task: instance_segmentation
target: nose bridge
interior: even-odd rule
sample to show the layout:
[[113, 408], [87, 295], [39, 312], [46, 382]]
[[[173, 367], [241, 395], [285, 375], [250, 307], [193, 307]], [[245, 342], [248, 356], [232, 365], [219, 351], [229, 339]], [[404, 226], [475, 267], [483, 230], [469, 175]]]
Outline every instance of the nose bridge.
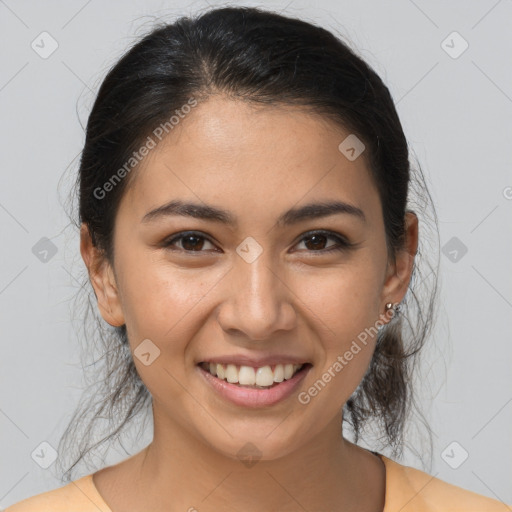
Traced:
[[242, 282], [242, 298], [249, 300], [249, 305], [252, 307], [267, 309], [270, 311], [275, 309], [276, 303], [279, 299], [276, 295], [279, 293], [276, 274], [277, 274], [275, 262], [271, 262], [270, 251], [267, 255], [261, 255], [254, 261], [250, 263], [239, 261], [237, 264], [239, 270], [238, 274]]
[[231, 288], [228, 294], [227, 304], [223, 308], [224, 312], [219, 319], [223, 321], [223, 329], [234, 329], [244, 332], [247, 337], [254, 339], [263, 339], [272, 335], [273, 330], [291, 329], [293, 320], [293, 308], [290, 303], [289, 288], [283, 284], [283, 277], [279, 275], [280, 266], [270, 250], [265, 250], [255, 239], [248, 237], [237, 248], [237, 256], [234, 260], [231, 276]]

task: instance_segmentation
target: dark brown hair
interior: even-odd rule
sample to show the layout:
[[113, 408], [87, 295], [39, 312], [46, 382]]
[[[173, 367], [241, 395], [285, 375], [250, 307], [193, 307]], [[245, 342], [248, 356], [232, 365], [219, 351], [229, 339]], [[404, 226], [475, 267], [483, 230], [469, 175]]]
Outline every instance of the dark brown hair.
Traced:
[[[186, 17], [156, 27], [128, 50], [110, 70], [101, 85], [88, 120], [77, 181], [79, 209], [78, 228], [83, 221], [88, 226], [93, 242], [111, 263], [114, 257], [112, 239], [115, 217], [120, 200], [137, 170], [130, 171], [104, 194], [98, 192], [144, 143], [154, 130], [192, 98], [203, 101], [217, 94], [267, 106], [291, 105], [310, 110], [334, 121], [357, 136], [367, 146], [363, 155], [380, 195], [389, 255], [391, 259], [404, 245], [404, 217], [408, 207], [414, 206], [420, 220], [420, 241], [410, 285], [398, 316], [380, 330], [373, 358], [362, 381], [345, 405], [343, 419], [351, 426], [357, 443], [366, 423], [374, 418], [384, 439], [383, 444], [373, 449], [390, 448], [395, 457], [402, 455], [404, 426], [414, 400], [412, 381], [416, 357], [431, 329], [437, 286], [437, 271], [433, 270], [433, 280], [426, 280], [432, 269], [428, 266], [421, 276], [419, 263], [426, 264], [422, 245], [427, 241], [431, 249], [438, 238], [437, 219], [420, 167], [411, 170], [407, 142], [390, 92], [376, 73], [343, 39], [311, 23], [256, 8], [242, 7], [208, 9], [195, 17]], [[67, 481], [76, 464], [104, 442], [118, 437], [134, 416], [151, 404], [151, 397], [135, 369], [124, 326], [117, 328], [109, 327], [97, 316], [95, 296], [89, 293], [84, 315], [86, 348], [91, 349], [95, 335], [104, 365], [104, 378], [100, 380], [95, 360], [90, 396], [74, 414], [59, 444], [60, 457], [76, 455], [66, 473]], [[93, 444], [93, 435], [102, 419], [108, 420], [107, 435]], [[432, 239], [428, 241], [428, 221], [435, 223]], [[94, 326], [94, 334], [87, 333]]]

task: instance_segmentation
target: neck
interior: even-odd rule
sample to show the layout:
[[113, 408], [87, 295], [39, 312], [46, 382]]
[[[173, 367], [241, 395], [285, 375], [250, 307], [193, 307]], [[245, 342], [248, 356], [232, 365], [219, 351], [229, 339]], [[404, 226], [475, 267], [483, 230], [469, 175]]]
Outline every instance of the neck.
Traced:
[[[240, 452], [240, 458], [234, 458], [223, 455], [174, 422], [170, 429], [169, 420], [154, 413], [154, 435], [152, 443], [137, 456], [136, 481], [139, 495], [145, 495], [146, 508], [156, 511], [163, 510], [205, 511], [214, 510], [257, 512], [264, 510], [383, 510], [375, 507], [376, 503], [383, 503], [383, 486], [377, 486], [378, 495], [368, 490], [369, 467], [374, 477], [377, 473], [377, 466], [383, 466], [382, 462], [369, 452], [351, 443], [342, 437], [340, 415], [307, 444], [279, 458], [267, 460], [263, 457], [258, 459], [257, 446], [246, 444]], [[253, 449], [256, 457], [249, 457]]]

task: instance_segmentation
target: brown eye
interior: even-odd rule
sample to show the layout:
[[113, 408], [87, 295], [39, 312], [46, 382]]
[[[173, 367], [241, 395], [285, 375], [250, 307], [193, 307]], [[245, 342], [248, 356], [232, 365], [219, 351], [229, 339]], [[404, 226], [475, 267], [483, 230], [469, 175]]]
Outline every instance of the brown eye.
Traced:
[[[336, 251], [340, 251], [348, 249], [354, 245], [350, 243], [344, 238], [339, 235], [326, 231], [314, 231], [306, 234], [302, 239], [300, 243], [304, 243], [307, 252], [324, 254]], [[163, 243], [162, 246], [174, 251], [180, 251], [188, 253], [199, 253], [213, 250], [205, 247], [205, 244], [209, 244], [215, 249], [214, 244], [205, 236], [196, 232], [185, 232], [172, 237]], [[329, 239], [335, 241], [335, 244], [328, 246]], [[177, 243], [181, 243], [181, 247], [177, 246]]]
[[201, 249], [204, 249], [205, 243], [213, 245], [206, 237], [198, 233], [192, 232], [187, 232], [174, 237], [168, 241], [164, 242], [163, 246], [172, 250], [180, 250], [180, 248], [174, 249], [173, 247], [177, 241], [181, 241], [182, 250], [189, 252], [206, 252]]
[[315, 250], [320, 250], [324, 249], [326, 244], [329, 237], [326, 236], [322, 234], [317, 234], [309, 236], [304, 240], [306, 240], [305, 244], [308, 249]]
[[[353, 245], [340, 236], [330, 232], [324, 231], [315, 231], [307, 234], [302, 239], [300, 243], [303, 243], [308, 251], [306, 252], [318, 252], [324, 254], [333, 251], [341, 251], [347, 249]], [[336, 244], [326, 247], [328, 239], [334, 240]]]

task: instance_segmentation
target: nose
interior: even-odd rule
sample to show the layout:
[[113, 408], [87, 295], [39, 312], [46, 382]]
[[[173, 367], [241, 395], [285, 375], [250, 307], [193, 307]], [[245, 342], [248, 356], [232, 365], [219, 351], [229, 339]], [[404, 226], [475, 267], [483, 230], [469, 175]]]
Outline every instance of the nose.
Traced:
[[228, 334], [242, 336], [253, 341], [262, 341], [276, 337], [275, 332], [292, 330], [296, 324], [296, 312], [292, 304], [297, 298], [280, 265], [276, 263], [271, 251], [263, 251], [257, 259], [249, 263], [241, 257], [235, 258], [234, 267], [229, 273], [230, 277], [225, 282], [225, 299], [218, 309], [217, 320], [224, 331]]

